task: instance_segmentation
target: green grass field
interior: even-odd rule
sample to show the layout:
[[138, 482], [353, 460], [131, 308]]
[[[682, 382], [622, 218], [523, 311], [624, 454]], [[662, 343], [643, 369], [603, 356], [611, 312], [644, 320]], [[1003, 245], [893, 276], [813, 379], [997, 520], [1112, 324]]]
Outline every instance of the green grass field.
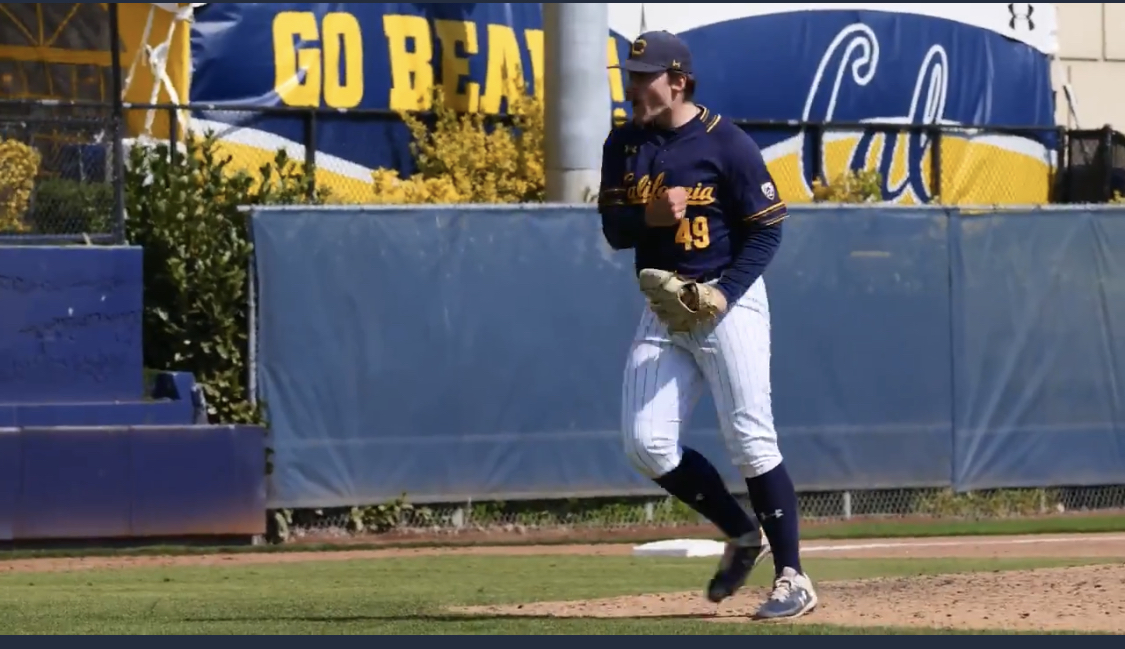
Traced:
[[[804, 541], [884, 538], [966, 537], [1012, 535], [1106, 533], [1125, 532], [1125, 516], [1114, 514], [983, 520], [932, 520], [904, 521], [900, 520], [839, 522], [808, 524], [801, 530]], [[274, 545], [248, 546], [206, 546], [160, 545], [122, 548], [95, 548], [85, 547], [38, 549], [19, 548], [0, 551], [0, 566], [4, 560], [38, 558], [87, 556], [104, 557], [168, 555], [197, 555], [218, 553], [248, 553], [335, 552], [343, 548], [339, 543], [302, 542]], [[456, 535], [433, 539], [416, 540], [407, 535], [366, 543], [359, 541], [349, 542], [345, 547], [350, 550], [444, 546], [449, 547], [480, 545], [480, 540], [461, 540]], [[579, 539], [580, 543], [637, 543], [678, 534], [675, 527], [663, 530], [655, 529], [646, 533], [616, 535], [599, 539]], [[530, 542], [523, 536], [510, 536], [508, 541], [500, 538], [488, 540], [488, 545], [526, 545]], [[570, 544], [576, 542], [572, 537], [559, 536], [554, 538], [534, 539], [533, 543], [545, 545]], [[718, 539], [718, 534], [701, 527], [704, 532], [687, 534], [692, 538], [712, 537]]]
[[[702, 589], [714, 566], [714, 560], [674, 560], [576, 556], [524, 557], [441, 556], [338, 561], [314, 561], [279, 564], [116, 569], [49, 573], [6, 573], [0, 576], [0, 629], [9, 634], [804, 634], [921, 633], [917, 630], [851, 629], [813, 625], [721, 624], [692, 619], [634, 619], [628, 620], [528, 619], [451, 615], [446, 606], [589, 598]], [[1043, 567], [1094, 563], [1090, 561], [1008, 560], [811, 560], [806, 567], [819, 580]], [[756, 572], [754, 583], [765, 585], [769, 570]]]
[[[71, 572], [0, 572], [0, 631], [11, 634], [817, 634], [952, 633], [917, 629], [849, 628], [820, 625], [719, 624], [689, 617], [601, 620], [455, 615], [447, 607], [579, 599], [683, 591], [700, 591], [714, 568], [714, 559], [697, 560], [578, 556], [436, 556], [322, 561], [315, 560], [272, 563], [78, 570]], [[808, 526], [806, 539], [1100, 532], [1125, 531], [1125, 516], [1015, 520], [940, 522], [874, 522]], [[1025, 569], [1090, 564], [1100, 560], [1016, 559], [836, 559], [816, 557], [805, 562], [816, 581], [875, 577]], [[0, 569], [6, 560], [68, 556], [191, 555], [217, 552], [215, 548], [165, 546], [135, 549], [16, 550], [0, 553]], [[339, 546], [294, 545], [222, 549], [239, 553], [285, 553], [312, 550], [330, 552]], [[766, 586], [770, 570], [759, 570], [752, 581], [756, 587]]]

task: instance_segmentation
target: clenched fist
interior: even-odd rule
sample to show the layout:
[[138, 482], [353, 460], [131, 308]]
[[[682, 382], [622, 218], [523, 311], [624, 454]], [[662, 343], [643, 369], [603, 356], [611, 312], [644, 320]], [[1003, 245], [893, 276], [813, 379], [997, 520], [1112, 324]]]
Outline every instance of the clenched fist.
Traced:
[[645, 213], [645, 223], [652, 227], [662, 227], [675, 225], [685, 216], [687, 204], [687, 190], [682, 187], [670, 187], [663, 195], [650, 201], [646, 206]]

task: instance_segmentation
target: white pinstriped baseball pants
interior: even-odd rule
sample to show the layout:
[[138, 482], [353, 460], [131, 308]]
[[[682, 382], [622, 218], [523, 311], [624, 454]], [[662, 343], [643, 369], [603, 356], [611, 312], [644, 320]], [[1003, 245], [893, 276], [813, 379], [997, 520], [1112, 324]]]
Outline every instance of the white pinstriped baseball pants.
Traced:
[[770, 316], [764, 281], [760, 277], [740, 300], [713, 326], [686, 334], [671, 334], [646, 305], [625, 366], [622, 400], [622, 424], [626, 455], [641, 473], [650, 478], [660, 477], [678, 466], [681, 459], [680, 435], [706, 385], [710, 388], [722, 434], [732, 460], [746, 479], [762, 475], [782, 463], [771, 407], [770, 370]]

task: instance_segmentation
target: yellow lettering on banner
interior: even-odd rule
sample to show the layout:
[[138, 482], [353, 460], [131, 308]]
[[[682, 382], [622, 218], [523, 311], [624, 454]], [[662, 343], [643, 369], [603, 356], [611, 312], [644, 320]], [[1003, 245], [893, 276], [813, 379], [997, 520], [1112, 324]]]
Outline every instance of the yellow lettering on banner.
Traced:
[[[320, 107], [322, 96], [327, 105], [334, 108], [353, 108], [361, 103], [363, 96], [363, 59], [362, 36], [358, 21], [351, 14], [336, 12], [326, 13], [319, 29], [316, 16], [311, 12], [279, 12], [274, 18], [272, 25], [275, 68], [275, 90], [283, 103], [290, 106]], [[298, 49], [295, 38], [306, 44], [322, 41], [322, 47], [304, 45]]]
[[[275, 81], [274, 88], [283, 103], [290, 106], [319, 107], [321, 82], [321, 51], [317, 48], [297, 48], [294, 38], [307, 42], [320, 40], [315, 14], [308, 12], [280, 12], [274, 17], [272, 28], [275, 70]], [[304, 80], [300, 76], [299, 71], [304, 71]]]
[[[906, 154], [909, 152], [909, 135], [905, 134], [899, 134], [895, 136], [895, 153], [902, 151], [905, 155], [894, 155], [891, 166], [887, 174], [886, 185], [889, 188], [898, 188], [906, 185], [909, 181], [910, 174], [908, 166], [908, 158]], [[877, 160], [868, 164], [867, 169], [878, 169], [878, 164]], [[927, 187], [932, 186], [927, 183]]]
[[[475, 23], [467, 21], [445, 20], [435, 20], [434, 27], [442, 48], [442, 74], [444, 97], [448, 105], [458, 112], [475, 112], [479, 109], [480, 83], [466, 80], [464, 90], [461, 90], [461, 80], [470, 74], [469, 56], [479, 53]], [[466, 56], [460, 56], [457, 51], [457, 44], [462, 44]]]
[[406, 15], [384, 15], [384, 31], [387, 39], [391, 72], [391, 85], [388, 105], [393, 110], [429, 110], [432, 106], [432, 90], [434, 82], [432, 65], [433, 49], [428, 21], [423, 17]]
[[534, 29], [526, 29], [525, 34], [534, 82], [534, 92], [537, 99], [542, 100], [545, 94], [544, 71], [544, 34], [542, 30]]
[[[613, 103], [620, 103], [625, 101], [625, 95], [621, 69], [617, 68], [612, 68], [608, 70], [611, 99]], [[607, 61], [609, 66], [615, 66], [620, 64], [615, 38], [610, 36], [607, 42]], [[627, 116], [624, 108], [614, 108], [612, 116], [615, 124], [623, 123]]]
[[507, 26], [489, 24], [488, 30], [487, 72], [485, 82], [485, 91], [480, 100], [480, 107], [483, 112], [495, 114], [500, 112], [502, 100], [519, 97], [526, 87], [521, 63], [520, 50], [513, 29]]
[[361, 28], [357, 19], [349, 13], [333, 12], [325, 15], [322, 25], [323, 41], [324, 81], [324, 100], [328, 106], [341, 109], [354, 108], [362, 102], [364, 90], [363, 48]]
[[[286, 106], [319, 107], [322, 102], [331, 108], [348, 109], [362, 105], [365, 89], [362, 26], [354, 15], [344, 12], [327, 12], [319, 26], [314, 12], [283, 11], [276, 14], [272, 24], [275, 71], [275, 90]], [[475, 22], [454, 20], [435, 20], [432, 27], [442, 48], [441, 77], [446, 99], [457, 112], [481, 112], [496, 114], [527, 90], [519, 42], [513, 29], [507, 25], [487, 24], [486, 74], [483, 83], [471, 80], [471, 60], [481, 49]], [[430, 23], [424, 16], [389, 14], [382, 16], [391, 72], [388, 106], [393, 110], [431, 110], [434, 81], [434, 48]], [[545, 99], [544, 32], [540, 29], [524, 29], [535, 97]], [[622, 73], [617, 69], [608, 70], [612, 101], [616, 104], [626, 101]], [[620, 63], [614, 37], [607, 38], [607, 56], [610, 66]], [[613, 108], [613, 118], [619, 123], [625, 119], [624, 108]]]

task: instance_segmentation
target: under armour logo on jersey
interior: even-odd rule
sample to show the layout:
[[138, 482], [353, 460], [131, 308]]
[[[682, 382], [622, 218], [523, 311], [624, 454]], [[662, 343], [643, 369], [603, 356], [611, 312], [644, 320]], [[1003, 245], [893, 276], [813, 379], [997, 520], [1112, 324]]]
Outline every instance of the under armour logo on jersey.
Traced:
[[1035, 24], [1032, 18], [1034, 11], [1034, 7], [1032, 3], [1010, 3], [1007, 5], [1010, 16], [1009, 26], [1012, 30], [1016, 30], [1018, 25], [1026, 26], [1028, 31], [1033, 31], [1035, 28]]
[[772, 182], [764, 182], [760, 187], [763, 194], [767, 199], [771, 201], [775, 199], [777, 195], [776, 190]]

